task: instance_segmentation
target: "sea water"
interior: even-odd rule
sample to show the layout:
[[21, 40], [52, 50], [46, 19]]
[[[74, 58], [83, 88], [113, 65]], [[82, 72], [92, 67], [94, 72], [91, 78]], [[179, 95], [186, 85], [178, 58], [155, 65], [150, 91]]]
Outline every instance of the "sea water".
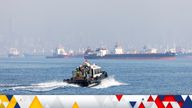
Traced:
[[192, 88], [191, 86], [192, 82], [192, 59], [161, 60], [90, 60], [90, 62], [94, 63], [102, 67], [107, 72], [109, 77], [105, 79], [98, 85], [94, 87], [81, 87], [77, 85], [65, 83], [64, 84], [63, 79], [71, 78], [71, 72], [77, 67], [84, 61], [82, 58], [75, 58], [53, 59], [47, 59], [43, 57], [34, 57], [32, 58], [0, 58], [0, 94], [36, 94], [34, 95], [43, 94], [48, 94], [52, 95], [57, 94], [116, 94], [192, 94]]

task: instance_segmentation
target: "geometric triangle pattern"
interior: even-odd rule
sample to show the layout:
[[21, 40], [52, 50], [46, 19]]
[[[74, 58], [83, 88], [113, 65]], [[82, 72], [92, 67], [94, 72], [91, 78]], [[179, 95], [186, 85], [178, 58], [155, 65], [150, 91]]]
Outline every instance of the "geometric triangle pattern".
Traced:
[[74, 103], [72, 108], [79, 108], [78, 104], [76, 102]]
[[125, 95], [119, 94], [117, 95], [41, 95], [37, 96], [31, 95], [0, 95], [0, 108], [57, 108], [107, 108], [192, 108], [192, 95]]
[[43, 108], [43, 107], [39, 100], [37, 96], [35, 96], [35, 97], [31, 104], [29, 108]]
[[0, 95], [0, 108], [20, 108], [20, 107], [16, 100], [15, 96], [11, 95]]
[[131, 101], [128, 103], [130, 103], [133, 108], [134, 108], [134, 107], [136, 103], [136, 101]]
[[122, 94], [117, 94], [116, 97], [119, 102], [123, 96]]
[[183, 102], [182, 107], [183, 108], [192, 108], [192, 102], [189, 96], [187, 96], [186, 100]]

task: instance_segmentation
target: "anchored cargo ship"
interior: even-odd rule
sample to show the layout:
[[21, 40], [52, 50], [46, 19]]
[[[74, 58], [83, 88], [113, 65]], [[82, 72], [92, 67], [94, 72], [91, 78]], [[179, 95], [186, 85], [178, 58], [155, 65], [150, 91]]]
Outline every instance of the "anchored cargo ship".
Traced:
[[62, 58], [75, 57], [73, 58], [78, 57], [76, 58], [81, 57], [83, 58], [83, 54], [78, 53], [74, 53], [73, 50], [71, 50], [67, 53], [64, 48], [56, 48], [54, 52], [53, 51], [53, 55], [49, 56], [46, 56], [46, 58]]
[[109, 51], [105, 48], [99, 48], [94, 51], [90, 49], [87, 49], [87, 50], [84, 55], [84, 58], [87, 59], [154, 59], [171, 58], [175, 58], [176, 54], [175, 50], [173, 49], [171, 49], [165, 52], [157, 52], [157, 49], [147, 49], [145, 48], [143, 52], [136, 52], [128, 53], [124, 53], [123, 48], [117, 45], [115, 47], [114, 53], [109, 53]]
[[68, 55], [64, 49], [65, 48], [56, 48], [55, 51], [54, 51], [52, 56], [46, 56], [46, 58], [63, 58], [68, 57]]
[[9, 50], [8, 57], [20, 57], [21, 55], [20, 51], [18, 49], [14, 48], [10, 48]]

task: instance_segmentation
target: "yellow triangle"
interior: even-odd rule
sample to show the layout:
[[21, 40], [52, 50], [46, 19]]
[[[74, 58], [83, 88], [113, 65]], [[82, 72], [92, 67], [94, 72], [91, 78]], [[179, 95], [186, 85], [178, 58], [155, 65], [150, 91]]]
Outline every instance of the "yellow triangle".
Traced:
[[78, 104], [76, 102], [74, 103], [72, 108], [79, 108]]
[[43, 107], [38, 98], [37, 97], [36, 95], [35, 97], [29, 108], [43, 108]]
[[17, 102], [14, 96], [13, 96], [8, 105], [7, 108], [14, 108]]
[[5, 107], [2, 102], [0, 105], [0, 108], [5, 108]]
[[6, 95], [0, 95], [0, 98], [1, 102], [9, 102], [9, 101]]

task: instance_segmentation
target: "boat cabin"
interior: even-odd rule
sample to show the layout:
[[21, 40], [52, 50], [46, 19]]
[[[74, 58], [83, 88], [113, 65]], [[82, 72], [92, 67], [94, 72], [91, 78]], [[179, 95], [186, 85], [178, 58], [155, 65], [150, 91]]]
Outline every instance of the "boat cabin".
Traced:
[[94, 64], [90, 66], [92, 67], [91, 68], [90, 72], [93, 78], [99, 77], [102, 73], [101, 71], [101, 67], [98, 66]]
[[83, 64], [76, 68], [76, 70], [72, 72], [73, 74], [73, 78], [78, 79], [87, 79], [99, 77], [102, 75], [101, 67], [97, 66], [98, 65], [87, 63], [89, 62], [84, 62]]

